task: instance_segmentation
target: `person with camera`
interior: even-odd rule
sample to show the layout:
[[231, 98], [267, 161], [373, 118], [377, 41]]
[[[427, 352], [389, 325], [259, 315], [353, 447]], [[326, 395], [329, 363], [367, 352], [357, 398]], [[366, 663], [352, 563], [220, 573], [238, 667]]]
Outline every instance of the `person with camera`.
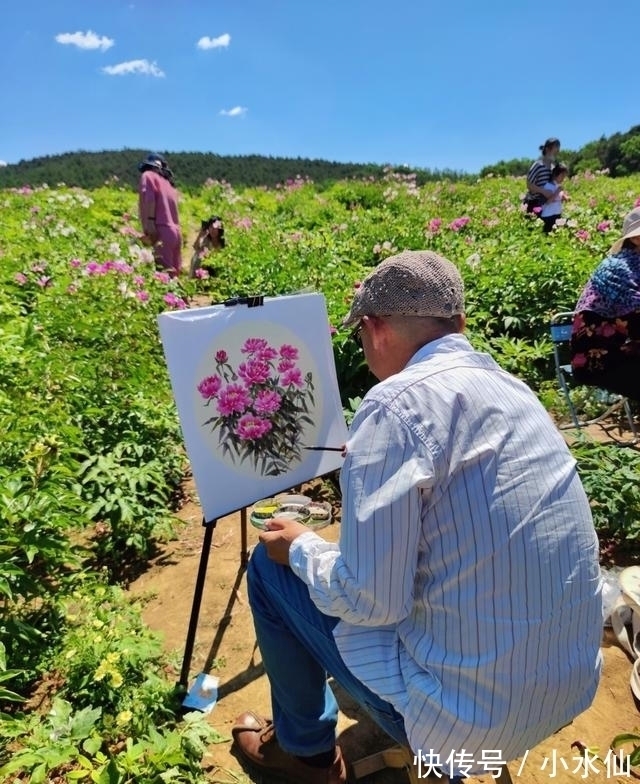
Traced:
[[193, 244], [194, 253], [193, 253], [190, 266], [190, 277], [194, 278], [204, 259], [214, 250], [220, 250], [224, 248], [226, 244], [222, 219], [218, 216], [213, 216], [208, 219], [201, 221], [201, 227], [197, 237]]

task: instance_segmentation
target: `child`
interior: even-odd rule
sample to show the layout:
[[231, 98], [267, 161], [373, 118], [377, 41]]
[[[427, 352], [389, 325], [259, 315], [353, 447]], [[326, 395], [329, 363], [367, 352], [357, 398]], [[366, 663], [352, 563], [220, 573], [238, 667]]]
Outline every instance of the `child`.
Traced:
[[191, 260], [190, 271], [190, 278], [195, 277], [196, 272], [200, 267], [202, 260], [207, 256], [209, 251], [215, 249], [221, 249], [225, 247], [224, 229], [222, 221], [219, 216], [214, 216], [206, 220], [202, 221], [200, 231], [193, 245], [194, 253]]
[[553, 167], [550, 181], [543, 186], [543, 190], [553, 195], [543, 205], [539, 215], [543, 222], [543, 231], [546, 235], [551, 232], [556, 222], [561, 215], [562, 211], [562, 202], [566, 197], [560, 186], [566, 178], [568, 174], [568, 167], [562, 163], [558, 163]]

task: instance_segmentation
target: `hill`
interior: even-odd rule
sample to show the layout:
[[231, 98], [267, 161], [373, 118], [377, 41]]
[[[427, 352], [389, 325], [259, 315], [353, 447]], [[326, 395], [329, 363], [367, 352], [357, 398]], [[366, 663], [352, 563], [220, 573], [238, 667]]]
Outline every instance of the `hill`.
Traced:
[[[176, 176], [176, 183], [182, 189], [199, 188], [207, 179], [224, 180], [235, 186], [275, 186], [297, 177], [308, 178], [319, 184], [356, 177], [373, 177], [378, 180], [388, 167], [376, 164], [359, 164], [334, 162], [316, 159], [269, 157], [259, 155], [223, 156], [212, 153], [160, 151], [167, 159]], [[0, 168], [0, 188], [64, 183], [70, 186], [96, 188], [115, 178], [124, 186], [135, 188], [139, 178], [137, 166], [149, 151], [137, 149], [93, 152], [79, 151], [25, 160]], [[415, 172], [418, 184], [442, 178], [457, 179], [465, 176], [460, 172], [422, 170], [418, 168]], [[406, 172], [405, 167], [393, 167]]]

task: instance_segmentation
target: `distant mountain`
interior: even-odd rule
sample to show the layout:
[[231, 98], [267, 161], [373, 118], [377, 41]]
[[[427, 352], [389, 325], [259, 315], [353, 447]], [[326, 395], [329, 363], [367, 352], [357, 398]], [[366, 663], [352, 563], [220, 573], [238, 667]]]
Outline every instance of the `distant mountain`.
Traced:
[[[267, 157], [258, 155], [236, 156], [223, 156], [211, 153], [159, 151], [167, 160], [176, 177], [176, 184], [181, 188], [200, 188], [207, 179], [224, 180], [236, 186], [273, 186], [299, 177], [312, 179], [315, 183], [324, 183], [351, 178], [373, 177], [377, 179], [383, 176], [386, 167], [375, 164], [341, 163], [315, 159]], [[148, 150], [124, 149], [123, 150], [94, 152], [80, 151], [25, 160], [0, 168], [0, 188], [8, 187], [35, 186], [46, 183], [52, 186], [62, 182], [70, 186], [78, 186], [90, 189], [100, 186], [117, 178], [121, 185], [136, 187], [139, 177], [137, 165], [147, 154]], [[419, 184], [429, 180], [442, 179], [460, 179], [465, 174], [448, 170], [438, 171], [392, 167], [405, 173], [414, 171]]]

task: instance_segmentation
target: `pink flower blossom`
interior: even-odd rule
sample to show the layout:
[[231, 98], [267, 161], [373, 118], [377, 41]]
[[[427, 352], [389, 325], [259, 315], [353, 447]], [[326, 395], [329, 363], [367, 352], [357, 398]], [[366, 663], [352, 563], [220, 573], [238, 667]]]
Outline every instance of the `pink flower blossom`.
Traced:
[[539, 215], [542, 211], [542, 207], [535, 207], [531, 210], [534, 214]]
[[90, 276], [98, 276], [107, 274], [108, 270], [105, 266], [95, 261], [90, 261], [85, 267], [85, 273]]
[[217, 363], [222, 364], [227, 362], [228, 360], [228, 355], [226, 351], [222, 350], [218, 350], [215, 354], [215, 359]]
[[14, 280], [21, 286], [26, 284], [28, 280], [27, 276], [23, 273], [19, 272], [14, 275]]
[[133, 282], [136, 286], [140, 287], [144, 286], [146, 281], [145, 280], [144, 276], [140, 275], [137, 275], [132, 278]]
[[267, 346], [258, 351], [253, 358], [268, 362], [278, 357], [278, 353], [273, 347]]
[[603, 221], [602, 221], [596, 226], [597, 230], [601, 232], [605, 232], [609, 230], [611, 226], [611, 221], [607, 220]]
[[206, 279], [210, 277], [209, 272], [205, 269], [202, 268], [198, 268], [195, 272], [196, 279], [197, 278], [202, 279]]
[[37, 262], [31, 265], [31, 271], [36, 273], [40, 273], [45, 271], [47, 266], [47, 263], [43, 261], [39, 262]]
[[294, 385], [292, 386], [302, 387], [304, 382], [303, 381], [302, 374], [299, 368], [291, 368], [284, 373], [281, 377], [281, 383], [283, 386], [287, 386]]
[[145, 290], [138, 290], [135, 294], [136, 297], [139, 301], [144, 303], [148, 301], [150, 297], [149, 293]]
[[234, 225], [236, 228], [240, 228], [248, 230], [254, 225], [252, 219], [248, 217], [243, 217], [245, 218], [238, 219], [234, 221]]
[[52, 283], [52, 278], [49, 276], [42, 276], [38, 278], [36, 282], [40, 287], [45, 288], [49, 287]]
[[467, 216], [462, 216], [455, 219], [449, 224], [449, 228], [454, 231], [459, 231], [469, 223], [471, 219]]
[[258, 384], [263, 384], [269, 379], [270, 367], [267, 362], [261, 360], [253, 357], [249, 362], [240, 364], [238, 370], [238, 374], [247, 385]]
[[584, 367], [587, 363], [587, 358], [585, 354], [581, 353], [574, 355], [572, 359], [572, 365], [577, 368]]
[[292, 360], [297, 360], [299, 353], [297, 348], [291, 345], [287, 344], [283, 344], [279, 350], [280, 358]]
[[244, 414], [238, 421], [233, 433], [243, 440], [252, 441], [258, 440], [271, 430], [273, 426], [271, 422], [267, 419], [261, 418], [251, 414]]
[[168, 284], [170, 282], [171, 278], [169, 274], [165, 272], [155, 272], [153, 276], [154, 279], [164, 284]]
[[210, 376], [203, 379], [197, 387], [202, 397], [208, 400], [216, 396], [220, 390], [222, 382], [219, 376]]
[[279, 373], [284, 373], [289, 370], [296, 366], [293, 360], [286, 359], [282, 359], [277, 365], [277, 369]]
[[330, 325], [329, 333], [330, 335], [334, 335], [338, 332], [337, 328], [332, 325]]
[[79, 268], [81, 265], [81, 260], [77, 258], [72, 258], [69, 263], [72, 268]]
[[237, 384], [231, 384], [218, 393], [217, 411], [223, 416], [228, 416], [234, 413], [244, 413], [250, 405], [251, 401], [247, 388], [245, 386]]
[[241, 349], [241, 353], [249, 354], [250, 356], [257, 353], [261, 350], [266, 348], [268, 344], [266, 340], [262, 338], [248, 338]]
[[282, 399], [281, 395], [274, 391], [270, 390], [262, 390], [258, 392], [253, 403], [253, 408], [256, 413], [260, 415], [268, 415], [280, 410]]
[[74, 283], [71, 283], [67, 288], [67, 293], [71, 295], [77, 293], [78, 289], [78, 285]]
[[187, 305], [185, 301], [172, 292], [167, 292], [163, 297], [164, 302], [171, 307], [178, 309], [186, 309]]
[[582, 229], [577, 231], [576, 232], [576, 238], [582, 242], [583, 242], [587, 241], [590, 237], [590, 235], [588, 231]]
[[428, 231], [433, 234], [437, 233], [440, 229], [442, 224], [442, 218], [434, 218], [429, 221], [428, 227]]

